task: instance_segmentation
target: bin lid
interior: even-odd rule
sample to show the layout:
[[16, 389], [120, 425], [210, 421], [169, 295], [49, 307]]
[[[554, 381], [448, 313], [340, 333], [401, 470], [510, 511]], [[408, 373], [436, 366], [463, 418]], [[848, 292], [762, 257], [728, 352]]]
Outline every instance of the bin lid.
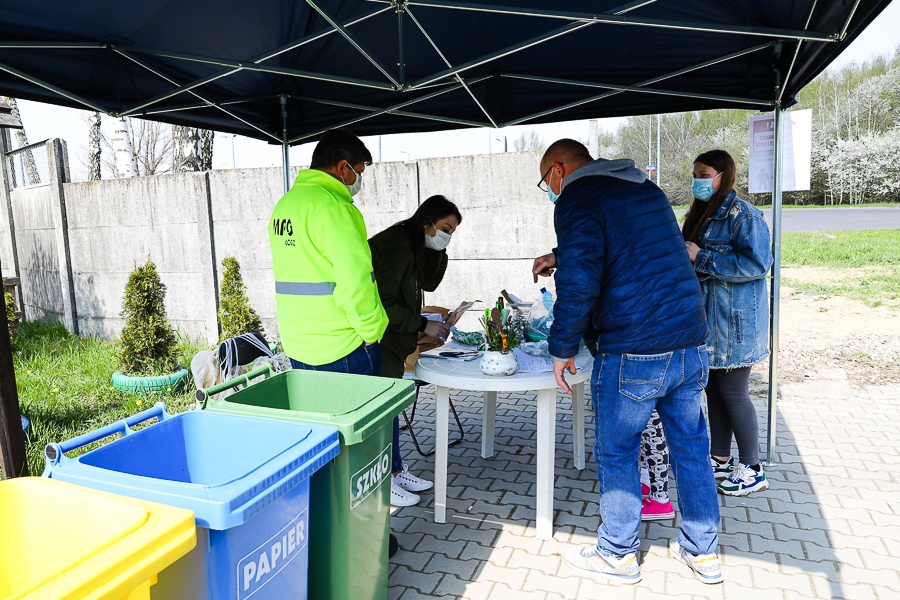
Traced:
[[207, 408], [214, 411], [269, 417], [299, 422], [334, 425], [339, 430], [342, 444], [351, 445], [361, 442], [387, 424], [415, 400], [415, 384], [407, 380], [295, 369], [269, 377], [223, 398], [208, 401]]
[[197, 525], [221, 531], [241, 525], [273, 501], [302, 483], [339, 453], [340, 442], [337, 430], [331, 426], [288, 422], [251, 416], [199, 411], [191, 411], [174, 416], [125, 436], [76, 458], [61, 457], [48, 463], [44, 473], [50, 477], [114, 493], [189, 509], [195, 513]]
[[186, 554], [196, 545], [196, 530], [192, 513], [186, 510], [114, 495], [44, 478], [24, 477], [0, 482], [0, 529], [3, 533], [3, 541], [0, 545], [0, 597], [9, 599], [100, 600], [119, 600]]

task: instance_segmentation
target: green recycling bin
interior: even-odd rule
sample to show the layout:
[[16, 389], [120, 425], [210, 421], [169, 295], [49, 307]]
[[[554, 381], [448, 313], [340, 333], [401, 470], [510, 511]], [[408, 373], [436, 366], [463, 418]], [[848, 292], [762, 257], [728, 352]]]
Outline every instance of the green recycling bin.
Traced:
[[[394, 379], [294, 369], [274, 376], [266, 365], [246, 375], [197, 393], [198, 399], [208, 410], [335, 426], [339, 430], [341, 449], [337, 457], [313, 475], [310, 484], [310, 514], [315, 515], [309, 525], [309, 598], [320, 600], [384, 600], [387, 596], [390, 487], [393, 418], [413, 403], [415, 394], [413, 382]], [[210, 397], [230, 388], [239, 390], [218, 400]]]

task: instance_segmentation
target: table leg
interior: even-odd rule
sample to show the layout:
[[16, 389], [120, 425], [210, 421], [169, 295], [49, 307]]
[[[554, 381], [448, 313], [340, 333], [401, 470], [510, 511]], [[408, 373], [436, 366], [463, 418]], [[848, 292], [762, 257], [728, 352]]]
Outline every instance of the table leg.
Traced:
[[434, 500], [435, 522], [442, 523], [446, 522], [448, 464], [448, 436], [449, 414], [449, 401], [450, 389], [446, 387], [436, 386], [435, 442], [435, 473]]
[[494, 452], [495, 417], [496, 413], [497, 395], [497, 391], [486, 391], [484, 394], [483, 404], [482, 443], [482, 452], [481, 454], [483, 458], [489, 458], [493, 456]]
[[572, 400], [573, 430], [573, 442], [574, 462], [575, 468], [582, 471], [585, 467], [585, 436], [584, 413], [585, 409], [584, 402], [584, 383], [572, 385], [574, 394]]
[[552, 539], [553, 523], [555, 438], [556, 426], [556, 388], [537, 391], [537, 456], [536, 479], [536, 521], [537, 525], [536, 538], [543, 540]]

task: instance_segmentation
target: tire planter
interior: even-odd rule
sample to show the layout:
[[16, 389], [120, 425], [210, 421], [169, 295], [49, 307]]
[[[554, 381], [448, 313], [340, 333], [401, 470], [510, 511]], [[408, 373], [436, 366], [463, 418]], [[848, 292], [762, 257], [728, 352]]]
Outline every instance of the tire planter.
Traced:
[[182, 367], [180, 370], [168, 375], [144, 377], [127, 376], [117, 370], [112, 377], [112, 385], [118, 390], [137, 395], [144, 395], [154, 393], [181, 393], [185, 388], [188, 377], [188, 370]]

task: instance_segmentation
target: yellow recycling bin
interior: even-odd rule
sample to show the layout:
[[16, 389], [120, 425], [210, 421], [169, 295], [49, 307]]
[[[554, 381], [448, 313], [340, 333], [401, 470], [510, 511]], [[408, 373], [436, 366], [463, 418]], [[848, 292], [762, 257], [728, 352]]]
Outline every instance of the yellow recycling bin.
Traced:
[[196, 544], [195, 520], [191, 511], [119, 496], [49, 479], [26, 477], [0, 482], [0, 599], [59, 600], [150, 600], [150, 588], [156, 581], [157, 574], [189, 552]]

